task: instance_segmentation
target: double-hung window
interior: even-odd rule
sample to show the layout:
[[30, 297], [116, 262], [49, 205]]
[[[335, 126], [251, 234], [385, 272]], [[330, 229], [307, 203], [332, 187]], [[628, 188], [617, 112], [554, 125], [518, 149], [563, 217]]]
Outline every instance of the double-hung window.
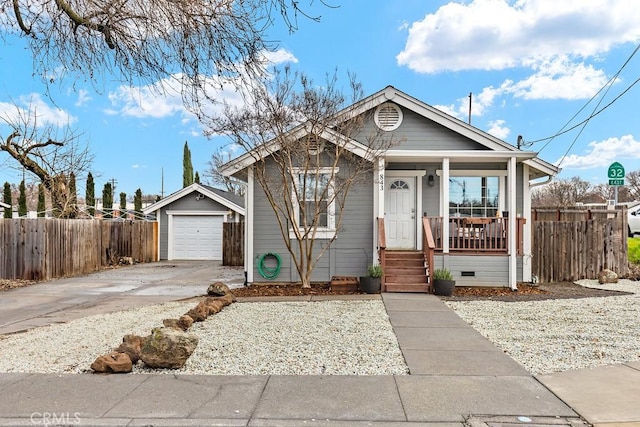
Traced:
[[318, 168], [309, 170], [297, 169], [293, 170], [292, 176], [295, 181], [292, 200], [298, 202], [294, 204], [295, 214], [295, 225], [299, 228], [308, 230], [312, 228], [316, 228], [316, 238], [331, 238], [335, 232], [335, 217], [334, 190], [333, 175], [337, 173], [337, 169], [327, 168]]

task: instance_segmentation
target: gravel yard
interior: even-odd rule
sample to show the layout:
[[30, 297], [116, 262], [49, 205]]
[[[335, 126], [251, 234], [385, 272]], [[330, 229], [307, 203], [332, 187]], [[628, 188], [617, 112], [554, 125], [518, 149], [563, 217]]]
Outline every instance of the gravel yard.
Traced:
[[571, 299], [555, 299], [540, 301], [505, 302], [501, 301], [446, 301], [447, 305], [482, 334], [522, 365], [533, 374], [540, 374], [640, 360], [640, 282], [621, 280], [618, 284], [601, 285], [594, 281], [579, 281], [581, 285], [594, 288], [630, 292], [634, 295]]
[[[304, 374], [353, 375], [404, 375], [407, 369], [383, 305], [380, 300], [352, 301], [336, 301], [315, 302], [269, 302], [235, 303], [204, 322], [194, 324], [190, 331], [199, 336], [201, 342], [182, 370], [160, 370], [152, 372], [189, 374], [260, 375], [268, 374], [295, 375]], [[581, 286], [627, 292], [632, 294], [603, 297], [564, 298], [529, 301], [471, 300], [444, 300], [454, 311], [533, 374], [540, 374], [640, 360], [640, 282], [622, 280], [616, 285], [600, 285], [595, 281], [580, 281]], [[163, 318], [177, 318], [194, 306], [194, 301], [187, 303], [167, 303], [83, 318], [67, 323], [38, 328], [24, 333], [0, 337], [0, 372], [69, 373], [91, 372], [88, 366], [99, 356], [117, 348], [124, 334], [148, 335], [152, 328], [161, 326]], [[133, 368], [135, 373], [151, 372], [140, 363]]]
[[[407, 373], [407, 368], [381, 300], [362, 301], [286, 302], [234, 303], [204, 322], [194, 324], [189, 331], [199, 336], [200, 342], [184, 368], [177, 370], [159, 370], [154, 372], [177, 374], [213, 374], [236, 375], [292, 374], [363, 375], [401, 375]], [[153, 327], [161, 326], [163, 318], [177, 318], [196, 304], [192, 303], [169, 303], [109, 314], [92, 316], [67, 323], [39, 328], [24, 333], [0, 337], [0, 372], [80, 373], [90, 372], [89, 367], [97, 356], [107, 353], [118, 346], [124, 334], [148, 335]], [[136, 373], [150, 372], [140, 363], [133, 368]]]

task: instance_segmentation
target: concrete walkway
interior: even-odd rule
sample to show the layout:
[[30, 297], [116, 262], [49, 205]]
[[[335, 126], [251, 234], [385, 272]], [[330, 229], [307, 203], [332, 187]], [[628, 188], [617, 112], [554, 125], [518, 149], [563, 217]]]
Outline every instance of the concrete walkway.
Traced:
[[[461, 319], [434, 295], [384, 294], [366, 298], [382, 298], [411, 373], [403, 376], [192, 376], [168, 374], [146, 375], [110, 375], [0, 374], [0, 426], [66, 425], [137, 426], [296, 426], [307, 425], [330, 426], [517, 426], [585, 426], [579, 415], [591, 423], [608, 427], [640, 425], [640, 363], [613, 366], [533, 377]], [[154, 303], [199, 295], [206, 284], [221, 277], [221, 272], [190, 265], [158, 264], [149, 266], [142, 276], [131, 275], [135, 270], [122, 269], [5, 292], [0, 297], [0, 323], [3, 333], [19, 330], [143, 303]]]

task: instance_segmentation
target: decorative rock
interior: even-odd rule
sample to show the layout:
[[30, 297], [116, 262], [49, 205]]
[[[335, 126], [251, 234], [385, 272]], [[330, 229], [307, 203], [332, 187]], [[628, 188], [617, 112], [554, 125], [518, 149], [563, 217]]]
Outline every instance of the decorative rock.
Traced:
[[126, 353], [113, 352], [109, 354], [98, 357], [91, 365], [92, 370], [98, 373], [127, 373], [132, 371], [132, 361]]
[[190, 316], [186, 315], [182, 315], [179, 319], [163, 319], [163, 326], [177, 329], [183, 331], [187, 331], [192, 325], [194, 321]]
[[618, 283], [618, 274], [613, 271], [609, 269], [603, 269], [598, 275], [598, 282], [601, 284]]
[[184, 366], [187, 360], [191, 355], [197, 346], [198, 342], [198, 337], [192, 334], [188, 334], [172, 328], [154, 328], [149, 336], [145, 338], [142, 347], [140, 357], [143, 362], [148, 366], [152, 368], [161, 368], [178, 369]]
[[197, 306], [190, 310], [185, 314], [191, 317], [194, 322], [200, 322], [206, 320], [209, 314], [209, 310], [207, 306], [203, 300]]
[[144, 337], [139, 336], [132, 334], [128, 334], [123, 337], [123, 341], [121, 345], [114, 351], [127, 354], [133, 364], [137, 363], [140, 357], [141, 346], [144, 340]]
[[206, 299], [208, 300], [212, 300], [219, 301], [224, 305], [222, 306], [227, 306], [236, 301], [236, 298], [234, 294], [230, 293], [229, 293], [224, 296], [218, 297], [212, 297]]
[[211, 315], [219, 313], [223, 308], [225, 304], [221, 301], [215, 298], [206, 298], [204, 301], [204, 305], [206, 306], [208, 310], [208, 314]]
[[183, 331], [187, 330], [192, 326], [194, 322], [193, 318], [187, 315], [182, 315], [178, 320], [179, 324]]
[[229, 293], [230, 291], [229, 287], [225, 284], [221, 282], [216, 282], [208, 286], [207, 293], [207, 294], [213, 296], [223, 296]]
[[163, 321], [162, 322], [164, 327], [178, 329], [178, 330], [182, 330], [182, 329], [179, 325], [179, 321], [178, 319], [174, 319], [170, 318], [172, 319], [163, 319]]

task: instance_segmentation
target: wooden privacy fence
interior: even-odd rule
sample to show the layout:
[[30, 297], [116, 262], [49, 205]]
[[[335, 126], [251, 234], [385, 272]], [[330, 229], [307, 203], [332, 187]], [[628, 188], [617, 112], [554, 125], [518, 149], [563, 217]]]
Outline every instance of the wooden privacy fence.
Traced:
[[158, 234], [157, 222], [37, 218], [39, 219], [0, 219], [0, 278], [9, 279], [42, 280], [80, 275], [97, 271], [109, 265], [120, 257], [130, 257], [139, 262], [152, 262], [157, 260]]
[[534, 209], [532, 228], [532, 260], [533, 274], [543, 283], [589, 279], [595, 279], [600, 271], [606, 268], [611, 269], [621, 276], [628, 274], [629, 270], [627, 254], [627, 210], [623, 206], [614, 210], [562, 209]]
[[244, 266], [244, 222], [227, 222], [223, 224], [223, 266]]

